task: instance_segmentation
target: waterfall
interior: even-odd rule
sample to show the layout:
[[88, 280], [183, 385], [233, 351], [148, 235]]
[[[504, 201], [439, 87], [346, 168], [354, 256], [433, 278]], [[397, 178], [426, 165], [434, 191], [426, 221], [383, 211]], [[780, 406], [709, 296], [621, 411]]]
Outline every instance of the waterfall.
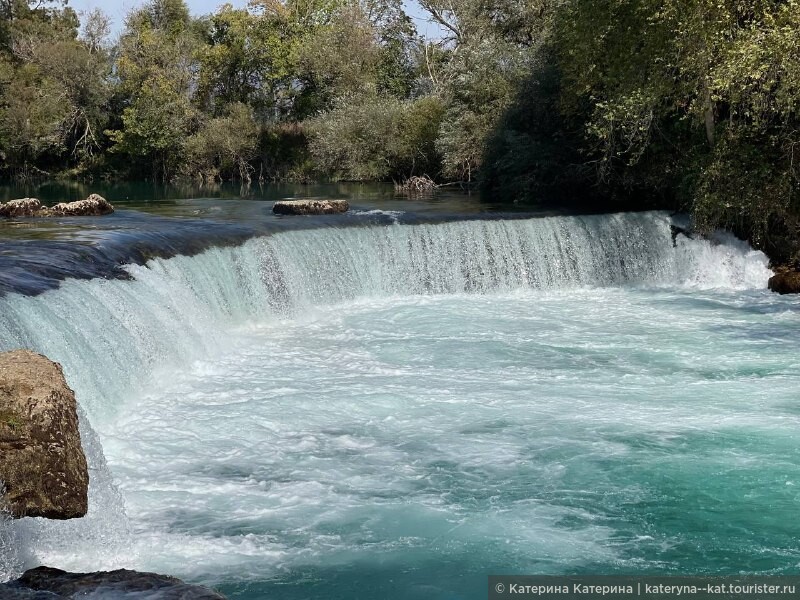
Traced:
[[133, 397], [156, 370], [179, 367], [215, 352], [224, 352], [231, 328], [252, 321], [290, 318], [316, 306], [345, 302], [360, 298], [436, 294], [488, 294], [526, 288], [544, 289], [622, 285], [751, 289], [764, 288], [769, 274], [764, 255], [725, 235], [713, 241], [672, 237], [670, 216], [662, 212], [607, 215], [498, 220], [457, 221], [432, 224], [365, 226], [288, 231], [249, 240], [238, 247], [212, 248], [196, 256], [155, 259], [142, 266], [127, 266], [132, 280], [67, 280], [59, 288], [34, 297], [12, 294], [0, 298], [0, 350], [27, 347], [60, 362], [80, 402], [83, 440], [91, 471], [90, 516], [67, 524], [31, 519], [15, 522], [0, 520], [0, 581], [10, 578], [24, 568], [47, 560], [47, 548], [74, 546], [76, 554], [97, 556], [97, 569], [124, 566], [128, 531], [122, 503], [92, 427], [114, 419], [115, 408]]

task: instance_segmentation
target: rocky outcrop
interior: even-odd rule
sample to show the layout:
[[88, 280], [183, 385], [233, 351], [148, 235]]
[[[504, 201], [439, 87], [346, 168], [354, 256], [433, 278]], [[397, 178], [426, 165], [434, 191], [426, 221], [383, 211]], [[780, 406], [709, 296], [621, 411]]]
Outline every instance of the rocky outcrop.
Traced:
[[60, 203], [49, 209], [50, 215], [61, 216], [99, 216], [114, 213], [114, 207], [104, 198], [97, 194], [92, 194], [87, 199], [68, 203]]
[[43, 208], [40, 201], [34, 198], [24, 198], [22, 199], [12, 200], [5, 204], [0, 204], [0, 217], [10, 218], [17, 217], [29, 217], [36, 216]]
[[0, 507], [15, 517], [44, 517], [54, 519], [69, 519], [85, 516], [88, 506], [88, 470], [80, 439], [75, 395], [66, 383], [61, 367], [43, 356], [26, 350], [0, 353], [0, 479], [6, 491], [0, 497]]
[[345, 200], [289, 200], [276, 202], [273, 207], [273, 213], [283, 215], [317, 215], [343, 213], [349, 211], [349, 203]]
[[780, 294], [793, 294], [800, 293], [800, 272], [793, 270], [784, 270], [777, 273], [769, 279], [768, 285], [769, 289]]
[[[176, 578], [149, 573], [143, 573], [127, 570], [92, 573], [71, 573], [47, 567], [39, 567], [24, 573], [20, 579], [4, 586], [0, 584], [0, 597], [10, 600], [33, 598], [52, 598], [53, 600], [82, 597], [125, 598], [157, 598], [161, 600], [225, 600], [224, 596], [206, 588], [187, 584]], [[35, 595], [36, 591], [42, 595]]]
[[4, 204], [0, 204], [0, 217], [10, 218], [21, 217], [82, 216], [99, 216], [114, 213], [114, 206], [99, 194], [92, 194], [87, 199], [68, 203], [60, 203], [50, 208], [43, 206], [38, 199], [30, 198], [12, 200]]

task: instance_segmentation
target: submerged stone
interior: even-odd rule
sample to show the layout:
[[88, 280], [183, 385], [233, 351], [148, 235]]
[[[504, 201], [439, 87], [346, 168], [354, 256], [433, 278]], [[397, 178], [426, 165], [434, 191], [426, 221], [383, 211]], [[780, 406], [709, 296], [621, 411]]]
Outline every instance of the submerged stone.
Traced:
[[800, 293], [800, 272], [791, 270], [787, 270], [776, 274], [769, 279], [768, 285], [769, 289], [780, 294], [793, 294]]
[[5, 586], [0, 586], [0, 597], [12, 600], [30, 598], [50, 598], [57, 599], [89, 596], [121, 598], [149, 598], [160, 600], [225, 600], [224, 596], [207, 588], [188, 584], [176, 578], [150, 573], [143, 573], [129, 570], [89, 573], [71, 573], [48, 567], [39, 567], [25, 572], [20, 579]]
[[328, 199], [326, 200], [289, 200], [276, 202], [273, 207], [273, 213], [283, 215], [314, 215], [343, 213], [349, 211], [349, 203], [345, 200], [339, 200]]
[[25, 350], [18, 350], [0, 354], [0, 483], [6, 490], [0, 497], [0, 508], [7, 511], [14, 517], [44, 517], [54, 519], [70, 519], [85, 516], [88, 506], [88, 476], [87, 463], [81, 444], [75, 395], [66, 383], [61, 366], [38, 354]]

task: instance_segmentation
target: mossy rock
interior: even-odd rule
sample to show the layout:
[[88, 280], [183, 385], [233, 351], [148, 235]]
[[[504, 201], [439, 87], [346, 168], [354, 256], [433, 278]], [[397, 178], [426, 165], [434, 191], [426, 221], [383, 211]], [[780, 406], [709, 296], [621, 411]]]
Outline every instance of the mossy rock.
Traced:
[[41, 355], [22, 350], [0, 354], [0, 480], [5, 490], [0, 500], [0, 505], [14, 517], [34, 516], [57, 519], [79, 518], [85, 515], [88, 508], [88, 468], [81, 444], [75, 395], [67, 384], [60, 366]]

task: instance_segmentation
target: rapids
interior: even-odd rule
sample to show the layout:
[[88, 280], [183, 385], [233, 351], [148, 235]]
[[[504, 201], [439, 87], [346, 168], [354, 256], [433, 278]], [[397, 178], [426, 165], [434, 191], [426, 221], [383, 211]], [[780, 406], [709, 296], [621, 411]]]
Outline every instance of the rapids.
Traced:
[[92, 475], [90, 515], [67, 524], [30, 520], [0, 523], [0, 581], [38, 564], [83, 571], [124, 567], [161, 572], [213, 586], [237, 598], [480, 598], [489, 573], [674, 573], [797, 572], [800, 525], [793, 525], [800, 481], [800, 453], [792, 440], [799, 424], [796, 340], [800, 327], [796, 301], [766, 293], [766, 258], [730, 236], [709, 240], [673, 239], [669, 215], [652, 213], [339, 227], [279, 232], [229, 247], [125, 266], [130, 280], [69, 280], [35, 297], [12, 293], [0, 298], [0, 348], [30, 347], [62, 363], [82, 406], [82, 432]]

